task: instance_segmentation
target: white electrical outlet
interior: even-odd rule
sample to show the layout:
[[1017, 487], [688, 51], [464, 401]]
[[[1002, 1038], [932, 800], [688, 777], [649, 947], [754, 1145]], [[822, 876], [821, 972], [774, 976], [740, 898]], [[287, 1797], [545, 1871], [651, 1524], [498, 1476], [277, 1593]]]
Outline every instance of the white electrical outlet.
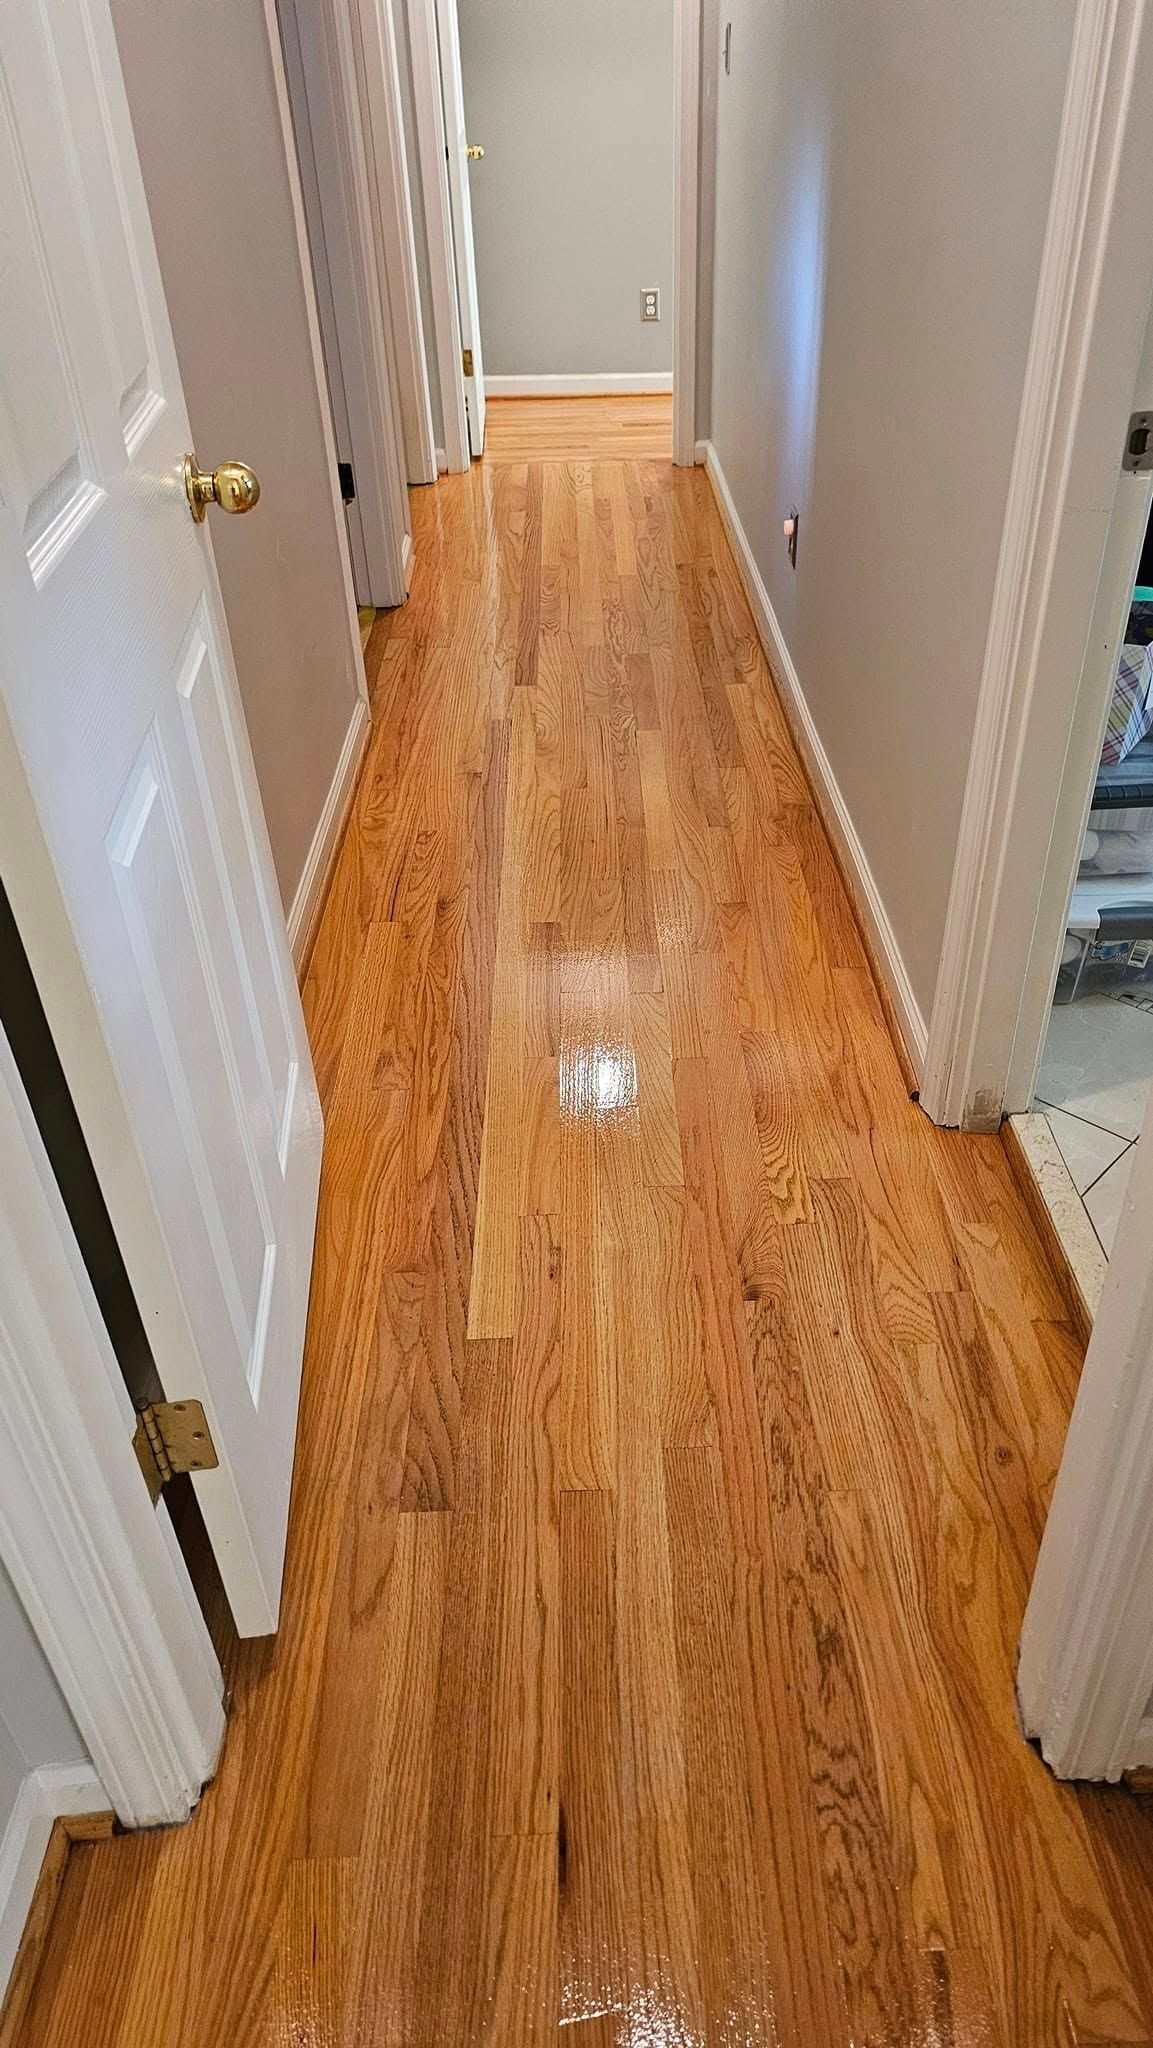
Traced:
[[660, 322], [660, 293], [659, 288], [642, 288], [640, 295], [641, 301], [641, 316], [642, 322]]

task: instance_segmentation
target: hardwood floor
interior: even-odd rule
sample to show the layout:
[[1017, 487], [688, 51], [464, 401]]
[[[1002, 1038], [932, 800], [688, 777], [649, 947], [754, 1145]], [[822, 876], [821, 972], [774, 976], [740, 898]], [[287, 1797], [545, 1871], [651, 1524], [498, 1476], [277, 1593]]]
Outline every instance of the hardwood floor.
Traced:
[[486, 415], [485, 462], [574, 462], [672, 459], [672, 396], [653, 394], [560, 399], [522, 398], [488, 398]]
[[373, 628], [376, 732], [306, 986], [328, 1134], [283, 1623], [278, 1639], [231, 1652], [232, 1723], [223, 1768], [190, 1826], [76, 1849], [25, 2032], [26, 2048], [465, 2048], [570, 2041], [573, 2048], [1073, 2048], [1153, 2041], [1153, 1825], [1126, 1794], [1061, 1787], [1018, 1736], [1012, 1692], [1017, 1629], [1080, 1363], [1058, 1292], [997, 1141], [936, 1133], [909, 1099], [852, 916], [790, 742], [702, 473], [600, 460], [487, 461], [414, 497], [418, 565], [411, 603]]

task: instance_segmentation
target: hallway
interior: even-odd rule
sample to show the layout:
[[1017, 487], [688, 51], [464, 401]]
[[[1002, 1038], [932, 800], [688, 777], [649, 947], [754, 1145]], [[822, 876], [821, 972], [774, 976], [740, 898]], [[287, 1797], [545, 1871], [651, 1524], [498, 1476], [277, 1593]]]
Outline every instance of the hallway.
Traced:
[[377, 622], [368, 649], [376, 728], [305, 990], [328, 1133], [281, 1634], [228, 1650], [233, 1717], [222, 1770], [190, 1827], [76, 1848], [22, 2043], [42, 2048], [523, 2048], [564, 2037], [575, 2048], [896, 2048], [1065, 2048], [1153, 2042], [1153, 1814], [1127, 1794], [1060, 1787], [1019, 1737], [1012, 1700], [1016, 1634], [1080, 1364], [1061, 1298], [996, 1141], [936, 1132], [910, 1098], [855, 924], [774, 694], [705, 476], [655, 460], [563, 460], [488, 460], [413, 497], [417, 569], [410, 604]]

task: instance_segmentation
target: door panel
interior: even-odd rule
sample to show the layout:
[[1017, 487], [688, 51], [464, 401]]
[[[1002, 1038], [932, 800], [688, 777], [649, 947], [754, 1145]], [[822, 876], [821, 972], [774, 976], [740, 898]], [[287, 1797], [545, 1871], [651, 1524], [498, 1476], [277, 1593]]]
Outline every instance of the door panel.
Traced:
[[[8, 0], [0, 13], [0, 678], [3, 703], [91, 997], [81, 1030], [100, 1034], [116, 1080], [115, 1109], [88, 1096], [75, 1059], [69, 1077], [96, 1166], [109, 1162], [106, 1196], [167, 1395], [205, 1401], [221, 1467], [196, 1479], [200, 1501], [242, 1634], [275, 1626], [284, 1547], [321, 1142], [315, 1086], [206, 527], [192, 523], [180, 474], [189, 432], [105, 0]], [[50, 1014], [67, 1068], [78, 1021]], [[35, 966], [37, 934], [24, 933]]]
[[439, 33], [449, 181], [462, 344], [466, 353], [471, 351], [472, 373], [464, 378], [468, 415], [470, 451], [475, 458], [483, 455], [485, 428], [485, 400], [479, 308], [469, 179], [470, 175], [457, 0], [436, 0]]

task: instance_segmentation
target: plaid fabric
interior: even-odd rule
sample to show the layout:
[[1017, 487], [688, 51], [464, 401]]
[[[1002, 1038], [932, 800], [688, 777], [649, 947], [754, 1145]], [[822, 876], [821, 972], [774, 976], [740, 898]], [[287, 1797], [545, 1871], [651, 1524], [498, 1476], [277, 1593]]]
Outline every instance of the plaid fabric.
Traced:
[[1153, 647], [1127, 644], [1122, 649], [1101, 757], [1102, 766], [1115, 766], [1122, 762], [1153, 727]]

